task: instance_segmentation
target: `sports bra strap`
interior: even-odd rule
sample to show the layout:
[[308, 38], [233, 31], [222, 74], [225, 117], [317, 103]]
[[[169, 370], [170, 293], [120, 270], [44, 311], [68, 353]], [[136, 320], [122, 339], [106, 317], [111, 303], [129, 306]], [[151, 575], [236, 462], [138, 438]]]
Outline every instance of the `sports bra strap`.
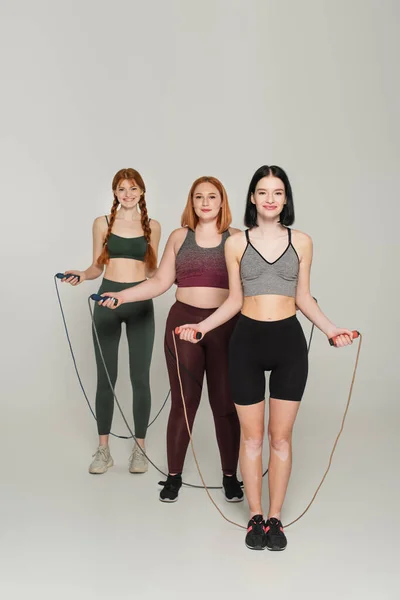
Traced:
[[105, 215], [105, 220], [106, 218], [107, 225], [109, 225], [109, 222], [108, 217], [109, 216]]
[[246, 228], [245, 233], [246, 239], [248, 243], [250, 243], [249, 236], [249, 230], [247, 229]]
[[288, 228], [288, 239], [290, 245], [291, 243], [291, 230], [288, 226], [287, 230]]

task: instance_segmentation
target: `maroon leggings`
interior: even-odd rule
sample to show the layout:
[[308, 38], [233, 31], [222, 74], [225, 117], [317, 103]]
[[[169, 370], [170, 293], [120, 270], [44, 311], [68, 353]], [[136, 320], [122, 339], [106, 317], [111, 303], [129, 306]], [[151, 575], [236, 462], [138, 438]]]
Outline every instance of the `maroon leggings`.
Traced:
[[[214, 420], [223, 473], [229, 475], [236, 474], [240, 441], [240, 425], [234, 404], [230, 394], [228, 376], [228, 348], [229, 340], [237, 319], [236, 317], [210, 332], [197, 345], [176, 338], [182, 384], [191, 432], [201, 397], [204, 374], [206, 374], [209, 400]], [[167, 319], [164, 346], [171, 390], [171, 407], [167, 431], [167, 448], [169, 473], [181, 473], [182, 471], [189, 441], [177, 371], [175, 351], [171, 332], [178, 326], [187, 323], [198, 323], [213, 313], [217, 309], [201, 309], [177, 301], [171, 308]]]

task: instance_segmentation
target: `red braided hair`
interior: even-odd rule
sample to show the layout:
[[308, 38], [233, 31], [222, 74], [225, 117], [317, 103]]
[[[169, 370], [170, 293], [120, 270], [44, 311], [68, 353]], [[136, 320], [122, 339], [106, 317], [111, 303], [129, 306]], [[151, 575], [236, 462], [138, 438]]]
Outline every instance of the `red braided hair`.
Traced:
[[157, 265], [155, 253], [150, 243], [151, 235], [151, 231], [145, 198], [145, 184], [140, 174], [135, 169], [129, 168], [127, 169], [122, 169], [116, 173], [113, 179], [112, 188], [114, 196], [107, 233], [104, 241], [103, 250], [98, 259], [98, 264], [108, 264], [109, 260], [109, 256], [107, 244], [114, 223], [116, 218], [119, 202], [116, 196], [115, 191], [120, 183], [124, 180], [132, 181], [144, 192], [138, 203], [141, 215], [141, 224], [144, 235], [147, 242], [147, 248], [144, 260], [149, 269], [155, 269]]

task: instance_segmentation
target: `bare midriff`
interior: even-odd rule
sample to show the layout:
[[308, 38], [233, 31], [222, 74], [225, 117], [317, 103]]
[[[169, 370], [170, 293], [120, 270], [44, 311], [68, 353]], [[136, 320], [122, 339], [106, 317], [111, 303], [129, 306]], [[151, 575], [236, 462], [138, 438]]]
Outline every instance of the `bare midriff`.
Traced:
[[295, 298], [278, 295], [261, 295], [257, 296], [249, 296], [244, 298], [244, 302], [241, 310], [242, 314], [252, 319], [260, 321], [276, 321], [291, 317], [296, 314], [296, 309]]
[[146, 279], [146, 274], [145, 263], [142, 261], [129, 258], [112, 258], [106, 266], [104, 278], [119, 283], [131, 283], [140, 282]]
[[198, 308], [218, 308], [227, 298], [229, 294], [229, 290], [220, 288], [200, 287], [178, 287], [176, 293], [176, 299], [181, 302]]

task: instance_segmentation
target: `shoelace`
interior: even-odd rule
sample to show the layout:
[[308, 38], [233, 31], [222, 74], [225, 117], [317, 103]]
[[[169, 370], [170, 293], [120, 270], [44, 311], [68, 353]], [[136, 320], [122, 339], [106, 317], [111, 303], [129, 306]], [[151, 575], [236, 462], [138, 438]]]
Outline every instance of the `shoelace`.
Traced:
[[252, 518], [250, 522], [249, 527], [253, 533], [257, 535], [261, 535], [264, 534], [264, 520], [262, 519], [258, 519]]
[[283, 531], [283, 527], [281, 522], [277, 519], [276, 518], [272, 518], [268, 520], [266, 524], [266, 528], [270, 527], [269, 528], [269, 531], [271, 535], [282, 535]]
[[240, 488], [240, 490], [243, 485], [243, 482], [239, 482], [236, 476], [234, 474], [233, 476], [227, 477], [224, 478], [224, 486], [227, 488], [235, 490], [235, 489]]
[[107, 453], [107, 449], [100, 446], [92, 456], [96, 458], [95, 459], [99, 460], [104, 459], [102, 460], [106, 461], [108, 460]]
[[172, 490], [178, 486], [180, 482], [177, 480], [168, 478], [166, 481], [162, 481], [158, 482], [158, 484], [164, 486], [165, 490], [171, 491]]
[[135, 446], [131, 453], [129, 461], [132, 462], [132, 461], [135, 457], [136, 459], [138, 458], [142, 460], [142, 462], [145, 462], [145, 457], [143, 454], [136, 445]]

